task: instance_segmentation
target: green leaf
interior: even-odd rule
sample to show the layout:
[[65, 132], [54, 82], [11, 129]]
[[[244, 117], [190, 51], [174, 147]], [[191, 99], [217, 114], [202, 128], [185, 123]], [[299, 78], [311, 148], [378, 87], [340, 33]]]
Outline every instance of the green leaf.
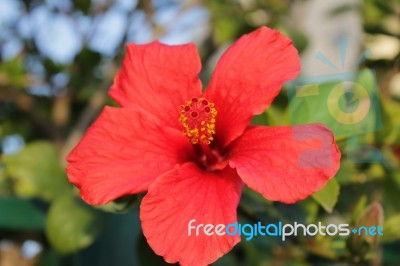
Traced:
[[288, 119], [285, 117], [286, 113], [278, 107], [274, 105], [271, 105], [267, 110], [259, 115], [253, 117], [252, 124], [259, 125], [277, 126], [288, 125], [289, 123]]
[[70, 195], [66, 195], [59, 198], [54, 202], [49, 210], [46, 220], [46, 235], [52, 247], [60, 254], [67, 254], [72, 253], [91, 245], [96, 238], [101, 228], [100, 219], [95, 211], [89, 208]]
[[398, 240], [400, 240], [400, 214], [397, 214], [387, 219], [383, 227], [383, 232], [382, 241], [387, 242], [392, 242]]
[[224, 44], [224, 43], [228, 42], [234, 38], [237, 32], [238, 25], [236, 19], [232, 17], [224, 16], [220, 16], [214, 21], [215, 26], [214, 31], [215, 32], [214, 37], [216, 43], [220, 45]]
[[312, 195], [313, 199], [321, 205], [327, 212], [331, 213], [338, 199], [339, 191], [340, 191], [340, 187], [336, 179], [331, 179], [326, 185], [323, 189], [317, 192]]
[[17, 195], [23, 197], [38, 197], [47, 200], [51, 200], [69, 190], [69, 184], [66, 177], [64, 169], [60, 166], [58, 153], [56, 149], [51, 143], [43, 141], [37, 141], [28, 144], [22, 151], [14, 155], [8, 155], [4, 156], [4, 161], [7, 173], [11, 178], [14, 184], [14, 189]]
[[3, 166], [0, 162], [0, 195], [12, 195], [12, 186], [11, 182], [9, 178], [7, 178], [7, 173], [6, 173], [4, 165]]
[[122, 213], [129, 212], [134, 208], [138, 207], [139, 205], [137, 199], [138, 199], [136, 195], [128, 195], [119, 198], [109, 203], [101, 205], [94, 207], [102, 211], [113, 213]]
[[363, 70], [356, 73], [346, 73], [329, 76], [309, 77], [300, 78], [288, 85], [289, 109], [292, 124], [322, 123], [329, 127], [334, 133], [336, 139], [346, 137], [355, 136], [366, 133], [375, 132], [381, 128], [381, 123], [378, 96], [374, 72], [370, 70]]
[[396, 102], [382, 97], [380, 100], [381, 102], [381, 108], [382, 130], [375, 132], [375, 142], [381, 144], [387, 144], [391, 145], [396, 144], [400, 144], [400, 130], [399, 132], [400, 124], [400, 118], [398, 114], [400, 113], [400, 105]]
[[[245, 18], [244, 14], [238, 7], [238, 5], [229, 3], [225, 1], [212, 1], [205, 1], [205, 3], [213, 17], [212, 23], [213, 25], [213, 40], [216, 44], [220, 46], [229, 42], [235, 39], [240, 33], [244, 27], [243, 23]], [[225, 12], [221, 12], [222, 9]]]
[[387, 177], [383, 180], [382, 187], [382, 194], [384, 199], [385, 205], [385, 211], [387, 215], [390, 215], [400, 213], [400, 203], [399, 199], [400, 191], [400, 174], [394, 171], [393, 172], [387, 171], [386, 176]]
[[311, 198], [308, 198], [298, 203], [301, 205], [305, 212], [306, 213], [305, 222], [308, 224], [315, 222], [318, 218], [319, 209], [319, 205], [316, 201]]
[[301, 54], [307, 47], [308, 47], [309, 43], [307, 36], [300, 31], [292, 29], [291, 27], [285, 27], [280, 31], [282, 31], [288, 35], [293, 42], [294, 45]]
[[351, 218], [352, 216], [352, 221], [354, 221], [355, 222], [361, 215], [366, 208], [367, 206], [368, 199], [366, 195], [362, 195], [358, 201], [357, 202], [352, 212]]
[[336, 174], [335, 178], [338, 183], [342, 185], [343, 185], [355, 182], [356, 176], [356, 171], [354, 163], [351, 163], [346, 160], [342, 160], [338, 171]]
[[0, 200], [0, 228], [4, 229], [21, 230], [40, 230], [40, 231], [44, 229], [44, 214], [37, 209], [30, 201], [22, 199], [7, 197], [2, 197]]
[[22, 88], [27, 85], [27, 80], [25, 76], [25, 72], [23, 62], [23, 58], [21, 57], [16, 57], [11, 60], [4, 62], [3, 61], [0, 65], [0, 84], [7, 84], [12, 86], [13, 87], [18, 88]]

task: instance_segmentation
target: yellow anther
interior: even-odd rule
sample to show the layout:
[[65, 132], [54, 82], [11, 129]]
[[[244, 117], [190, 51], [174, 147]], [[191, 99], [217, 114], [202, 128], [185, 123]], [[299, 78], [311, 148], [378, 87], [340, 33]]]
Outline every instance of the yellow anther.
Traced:
[[192, 144], [202, 143], [203, 144], [210, 144], [214, 137], [212, 137], [215, 133], [215, 127], [217, 111], [214, 106], [214, 104], [209, 102], [203, 98], [193, 98], [185, 102], [181, 107], [181, 113], [179, 119], [183, 126], [183, 132], [189, 139]]

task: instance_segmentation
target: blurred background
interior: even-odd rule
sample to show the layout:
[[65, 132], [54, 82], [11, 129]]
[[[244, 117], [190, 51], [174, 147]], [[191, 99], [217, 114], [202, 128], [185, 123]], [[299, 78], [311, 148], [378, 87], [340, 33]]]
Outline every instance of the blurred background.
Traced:
[[[357, 135], [358, 141], [367, 145], [370, 149], [357, 149], [355, 156], [364, 160], [357, 163], [348, 159], [348, 134], [337, 139], [343, 154], [341, 167], [334, 181], [329, 182], [326, 188], [307, 199], [293, 205], [268, 202], [257, 194], [245, 189], [239, 208], [239, 221], [244, 222], [265, 221], [263, 222], [346, 223], [353, 225], [381, 225], [384, 229], [384, 237], [343, 237], [337, 236], [293, 237], [284, 242], [274, 237], [257, 237], [250, 241], [243, 241], [213, 265], [400, 265], [400, 0], [341, 0], [335, 1], [313, 0], [115, 0], [0, 0], [0, 255], [0, 266], [82, 266], [167, 265], [148, 246], [141, 232], [138, 214], [141, 195], [125, 197], [106, 205], [94, 208], [85, 204], [79, 199], [78, 192], [68, 182], [64, 171], [65, 157], [78, 141], [104, 105], [116, 105], [107, 95], [107, 91], [120, 65], [126, 42], [146, 43], [156, 39], [168, 44], [196, 43], [203, 63], [201, 78], [206, 85], [216, 62], [225, 49], [240, 36], [264, 25], [278, 29], [293, 40], [302, 57], [302, 78], [371, 68], [374, 74], [372, 81], [379, 92], [379, 115], [370, 123], [380, 123], [375, 129]], [[254, 119], [254, 124], [279, 125], [291, 124], [288, 96], [285, 88], [268, 111]], [[338, 42], [346, 40], [345, 64], [338, 70], [341, 60]], [[378, 159], [369, 157], [371, 149], [380, 155]]]

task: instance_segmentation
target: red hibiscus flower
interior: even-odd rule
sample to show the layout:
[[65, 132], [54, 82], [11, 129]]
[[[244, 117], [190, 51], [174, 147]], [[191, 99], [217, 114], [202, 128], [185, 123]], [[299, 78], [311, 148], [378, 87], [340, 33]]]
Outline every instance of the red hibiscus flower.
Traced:
[[296, 77], [300, 69], [299, 56], [291, 41], [280, 33], [264, 26], [252, 33], [242, 37], [227, 50], [219, 61], [207, 89], [203, 92], [198, 76], [201, 66], [196, 47], [192, 44], [170, 46], [155, 42], [144, 45], [129, 44], [122, 67], [110, 91], [110, 96], [120, 104], [122, 108], [106, 107], [67, 159], [69, 164], [67, 171], [70, 181], [80, 189], [81, 197], [87, 202], [94, 205], [107, 203], [124, 195], [147, 192], [140, 205], [140, 216], [143, 232], [152, 249], [170, 263], [178, 262], [184, 265], [203, 265], [210, 264], [227, 252], [240, 241], [240, 236], [198, 235], [188, 235], [188, 222], [195, 218], [197, 224], [229, 224], [237, 221], [236, 211], [244, 184], [263, 195], [267, 200], [293, 203], [305, 198], [323, 187], [338, 170], [340, 155], [331, 131], [321, 124], [287, 127], [249, 126], [252, 117], [263, 112], [278, 94], [284, 82]]

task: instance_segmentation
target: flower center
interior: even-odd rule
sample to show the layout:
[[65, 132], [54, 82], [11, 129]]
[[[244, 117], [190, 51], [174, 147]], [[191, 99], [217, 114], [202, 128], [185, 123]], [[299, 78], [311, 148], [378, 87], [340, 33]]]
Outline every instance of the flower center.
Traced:
[[213, 135], [215, 134], [215, 126], [217, 111], [214, 107], [214, 104], [210, 102], [203, 98], [193, 98], [185, 102], [181, 107], [182, 108], [181, 113], [179, 120], [182, 124], [184, 128], [183, 132], [189, 139], [192, 144], [210, 144], [213, 139]]

